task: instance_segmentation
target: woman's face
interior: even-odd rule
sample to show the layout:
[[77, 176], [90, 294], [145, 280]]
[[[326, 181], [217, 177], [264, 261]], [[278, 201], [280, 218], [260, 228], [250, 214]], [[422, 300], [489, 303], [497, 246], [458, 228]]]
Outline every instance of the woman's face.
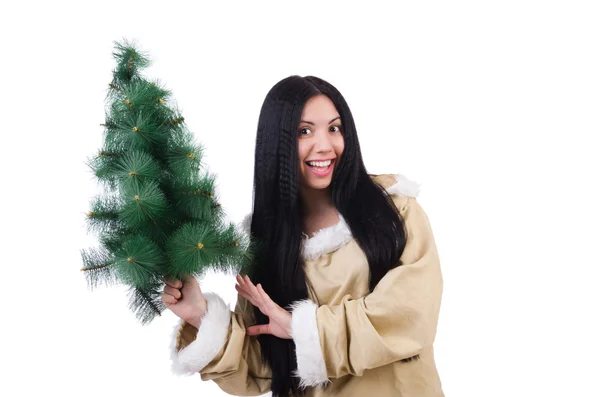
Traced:
[[344, 141], [342, 133], [342, 127], [340, 116], [332, 101], [326, 95], [318, 95], [308, 100], [303, 109], [301, 120], [298, 130], [298, 148], [300, 168], [300, 185], [305, 188], [312, 189], [326, 189], [331, 183], [333, 171], [344, 149]]

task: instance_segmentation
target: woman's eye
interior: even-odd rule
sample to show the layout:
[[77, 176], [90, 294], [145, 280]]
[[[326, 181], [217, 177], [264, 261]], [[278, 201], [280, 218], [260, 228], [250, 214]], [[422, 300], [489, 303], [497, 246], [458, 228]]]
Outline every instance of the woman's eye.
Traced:
[[341, 130], [341, 126], [335, 125], [331, 127], [333, 129], [332, 132], [340, 132]]
[[309, 128], [301, 128], [299, 131], [299, 135], [303, 135], [308, 134], [311, 132]]

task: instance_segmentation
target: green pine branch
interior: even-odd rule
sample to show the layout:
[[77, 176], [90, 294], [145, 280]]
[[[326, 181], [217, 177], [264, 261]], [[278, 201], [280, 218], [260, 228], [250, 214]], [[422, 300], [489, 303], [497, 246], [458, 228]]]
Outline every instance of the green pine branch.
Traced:
[[81, 250], [81, 253], [84, 265], [80, 270], [84, 273], [88, 286], [92, 290], [98, 287], [98, 285], [104, 285], [108, 286], [118, 284], [118, 279], [115, 273], [114, 262], [107, 250], [91, 248], [87, 250]]
[[87, 212], [87, 224], [89, 232], [104, 233], [113, 230], [119, 226], [119, 212], [118, 214], [119, 205], [118, 201], [113, 197], [109, 196], [98, 196], [92, 201], [90, 211]]
[[144, 289], [133, 287], [128, 291], [129, 299], [129, 308], [140, 322], [144, 325], [151, 322], [156, 317], [161, 315], [165, 308], [164, 304], [160, 299], [159, 284], [156, 284], [146, 289]]

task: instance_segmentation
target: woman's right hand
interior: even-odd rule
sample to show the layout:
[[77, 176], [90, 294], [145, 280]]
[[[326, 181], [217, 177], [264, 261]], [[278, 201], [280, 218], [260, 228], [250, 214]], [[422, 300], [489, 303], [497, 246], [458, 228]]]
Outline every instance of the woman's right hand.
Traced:
[[183, 282], [179, 280], [174, 280], [164, 279], [166, 284], [161, 299], [169, 310], [188, 323], [199, 329], [202, 318], [206, 312], [207, 308], [207, 302], [196, 279], [192, 276], [188, 276]]

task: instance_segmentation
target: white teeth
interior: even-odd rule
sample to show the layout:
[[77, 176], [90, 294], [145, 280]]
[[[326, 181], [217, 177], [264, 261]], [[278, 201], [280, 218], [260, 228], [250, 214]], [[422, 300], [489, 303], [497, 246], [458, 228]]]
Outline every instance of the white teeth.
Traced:
[[328, 161], [312, 161], [308, 162], [310, 166], [323, 168], [324, 167], [329, 167], [330, 163], [331, 165], [331, 160], [326, 160]]

